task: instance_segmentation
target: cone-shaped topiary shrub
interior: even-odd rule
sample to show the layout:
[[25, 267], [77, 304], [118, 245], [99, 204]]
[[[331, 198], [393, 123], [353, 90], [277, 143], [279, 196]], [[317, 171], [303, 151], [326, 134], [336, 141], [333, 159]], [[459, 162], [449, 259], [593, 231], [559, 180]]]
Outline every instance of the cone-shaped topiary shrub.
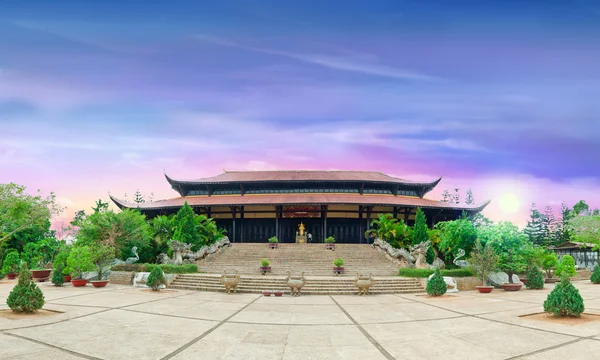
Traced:
[[535, 265], [529, 269], [529, 270], [526, 277], [527, 279], [526, 286], [530, 289], [543, 289], [545, 281], [544, 276], [540, 269]]
[[549, 295], [544, 303], [544, 312], [552, 313], [556, 316], [571, 316], [578, 317], [585, 310], [583, 300], [578, 290], [572, 284], [567, 277], [563, 277], [560, 283], [559, 282]]
[[590, 278], [591, 282], [595, 284], [600, 284], [600, 265], [597, 264]]
[[62, 274], [63, 268], [63, 266], [59, 264], [55, 264], [55, 265], [52, 272], [52, 280], [51, 278], [52, 283], [56, 286], [62, 286], [64, 283], [64, 279]]
[[429, 280], [426, 287], [426, 291], [428, 295], [435, 296], [440, 296], [445, 294], [447, 290], [447, 286], [441, 274], [439, 269], [437, 269], [433, 275]]
[[160, 267], [156, 266], [152, 270], [149, 275], [146, 283], [147, 285], [148, 286], [152, 288], [152, 290], [157, 291], [159, 290], [161, 285], [165, 285], [166, 281], [163, 272]]
[[15, 312], [21, 312], [30, 313], [42, 308], [44, 304], [44, 295], [40, 289], [31, 279], [31, 275], [25, 262], [21, 266], [17, 285], [13, 288], [6, 301], [8, 306]]

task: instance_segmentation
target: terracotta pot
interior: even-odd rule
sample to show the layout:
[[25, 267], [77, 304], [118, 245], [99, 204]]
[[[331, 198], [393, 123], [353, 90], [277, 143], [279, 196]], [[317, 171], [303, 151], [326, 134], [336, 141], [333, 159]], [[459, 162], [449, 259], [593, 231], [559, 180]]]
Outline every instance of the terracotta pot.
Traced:
[[546, 278], [545, 281], [545, 283], [557, 283], [559, 281], [558, 278]]
[[335, 246], [335, 244], [326, 244], [326, 249], [330, 250], [334, 250]]
[[281, 297], [283, 295], [283, 291], [275, 291], [273, 292], [276, 297]]
[[494, 288], [493, 286], [476, 286], [476, 289], [481, 293], [491, 293]]
[[31, 274], [32, 274], [32, 278], [38, 282], [43, 282], [49, 279], [50, 274], [52, 270], [50, 269], [41, 269], [39, 270], [30, 270]]
[[520, 278], [520, 280], [525, 286], [527, 282], [527, 278]]
[[110, 281], [106, 280], [98, 280], [94, 281], [91, 281], [92, 285], [97, 288], [105, 287], [108, 283]]
[[8, 272], [7, 277], [8, 279], [13, 280], [17, 277], [18, 274], [13, 272], [9, 273]]
[[63, 275], [63, 278], [64, 282], [71, 282], [72, 277], [69, 275]]
[[274, 249], [278, 248], [278, 244], [276, 243], [269, 243], [269, 247], [270, 249]]
[[519, 283], [512, 283], [514, 284], [508, 283], [504, 283], [500, 286], [506, 291], [519, 291], [521, 288], [523, 284]]
[[78, 280], [72, 279], [71, 282], [74, 287], [83, 287], [87, 285], [88, 281], [87, 279], [82, 279]]
[[260, 272], [262, 272], [264, 276], [265, 273], [266, 275], [266, 272], [271, 272], [271, 266], [263, 267], [262, 265], [260, 268]]
[[334, 274], [343, 274], [344, 272], [344, 267], [333, 267], [333, 270]]
[[271, 296], [272, 292], [270, 291], [263, 291], [263, 295], [266, 296]]

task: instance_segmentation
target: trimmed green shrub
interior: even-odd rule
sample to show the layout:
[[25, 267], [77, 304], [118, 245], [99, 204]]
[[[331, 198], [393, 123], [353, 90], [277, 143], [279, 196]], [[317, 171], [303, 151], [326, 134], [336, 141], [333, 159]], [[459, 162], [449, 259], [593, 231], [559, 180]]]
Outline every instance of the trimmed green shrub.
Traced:
[[333, 236], [330, 236], [324, 239], [325, 244], [326, 243], [330, 243], [328, 244], [335, 243], [336, 240], [335, 239]]
[[556, 286], [548, 296], [544, 304], [544, 312], [553, 313], [556, 317], [563, 316], [568, 316], [579, 317], [584, 310], [585, 309], [582, 297], [579, 292], [568, 279], [568, 277], [564, 277]]
[[268, 239], [269, 244], [270, 243], [278, 243], [278, 238], [275, 236], [274, 236]]
[[569, 255], [564, 255], [560, 260], [560, 261], [556, 269], [556, 275], [562, 279], [563, 278], [569, 278], [575, 276], [577, 273], [575, 269], [575, 265], [573, 257]]
[[63, 270], [63, 266], [61, 262], [56, 262], [55, 261], [54, 266], [52, 273], [52, 277], [51, 282], [56, 286], [62, 286], [64, 283], [64, 279], [62, 274]]
[[92, 255], [88, 246], [79, 246], [73, 248], [69, 255], [67, 259], [67, 267], [63, 271], [67, 273], [72, 275], [76, 279], [82, 279], [86, 272], [93, 271], [95, 267], [92, 259]]
[[338, 258], [334, 260], [333, 263], [335, 267], [342, 267], [344, 264], [345, 263], [343, 259], [342, 258]]
[[17, 273], [19, 268], [20, 261], [19, 254], [16, 250], [9, 252], [6, 256], [3, 263], [2, 272], [6, 274], [13, 273]]
[[434, 275], [429, 279], [426, 287], [426, 291], [428, 295], [435, 296], [440, 296], [445, 294], [447, 290], [447, 286], [439, 270], [440, 269], [436, 269]]
[[135, 264], [118, 264], [111, 267], [112, 272], [113, 271], [121, 271], [140, 272], [145, 272], [146, 270], [146, 266], [149, 264], [137, 264], [133, 263]]
[[264, 267], [268, 267], [270, 264], [269, 260], [265, 259], [261, 259], [261, 266]]
[[[436, 271], [433, 269], [428, 269], [406, 268], [399, 268], [399, 276], [408, 277], [423, 278], [427, 278]], [[442, 276], [457, 277], [467, 277], [476, 276], [476, 272], [472, 269], [468, 268], [462, 268], [458, 269], [445, 269], [440, 271]]]
[[161, 267], [154, 267], [150, 273], [146, 282], [147, 286], [151, 287], [153, 291], [157, 291], [160, 290], [160, 286], [166, 284], [166, 281], [163, 272], [160, 268]]
[[590, 281], [595, 284], [600, 284], [600, 265], [597, 264], [592, 274], [591, 273]]
[[552, 278], [554, 274], [553, 271], [558, 265], [558, 258], [556, 254], [557, 253], [552, 252], [551, 253], [547, 253], [542, 259], [542, 267], [546, 273], [547, 278]]
[[158, 267], [166, 274], [175, 274], [194, 273], [198, 273], [198, 266], [195, 264], [184, 264], [180, 265], [166, 264], [144, 264], [145, 266], [143, 271], [150, 272], [156, 267]]
[[[60, 268], [62, 272], [67, 266], [67, 260], [70, 252], [70, 248], [67, 248], [69, 249], [60, 252], [55, 258], [53, 262], [53, 266], [55, 270], [58, 268]], [[61, 275], [69, 275], [66, 273], [61, 273]]]
[[6, 302], [9, 307], [15, 312], [21, 312], [30, 313], [42, 308], [44, 304], [44, 295], [40, 289], [32, 280], [31, 274], [28, 269], [25, 262], [21, 266], [17, 285], [13, 289], [9, 295]]
[[530, 289], [543, 289], [545, 280], [543, 274], [539, 268], [535, 265], [533, 265], [529, 270], [529, 271], [526, 276], [527, 281], [526, 282], [526, 287]]

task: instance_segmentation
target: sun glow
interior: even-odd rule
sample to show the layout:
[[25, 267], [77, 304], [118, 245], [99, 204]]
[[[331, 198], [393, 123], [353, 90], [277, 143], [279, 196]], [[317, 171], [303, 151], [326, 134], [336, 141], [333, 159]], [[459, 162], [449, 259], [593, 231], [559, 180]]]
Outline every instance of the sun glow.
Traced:
[[515, 194], [511, 193], [504, 193], [499, 200], [499, 205], [502, 211], [506, 213], [515, 213], [519, 210], [520, 206], [521, 205], [519, 200]]

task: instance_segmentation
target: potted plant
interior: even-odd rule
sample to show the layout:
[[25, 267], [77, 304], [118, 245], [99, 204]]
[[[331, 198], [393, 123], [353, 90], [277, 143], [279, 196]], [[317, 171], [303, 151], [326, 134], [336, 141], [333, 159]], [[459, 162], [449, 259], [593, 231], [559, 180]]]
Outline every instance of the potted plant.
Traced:
[[65, 268], [67, 267], [67, 259], [69, 255], [69, 253], [70, 247], [69, 250], [64, 250], [58, 254], [57, 255], [54, 260], [53, 264], [55, 272], [57, 268], [61, 270], [60, 274], [63, 278], [63, 282], [71, 282], [71, 275], [65, 272]]
[[273, 294], [277, 297], [281, 297], [283, 295], [283, 291], [281, 290], [277, 290], [273, 291]]
[[90, 250], [88, 246], [75, 246], [71, 251], [67, 259], [67, 268], [63, 271], [70, 274], [73, 278], [71, 281], [72, 285], [76, 287], [81, 287], [86, 285], [88, 281], [87, 279], [84, 279], [85, 274], [90, 271], [94, 271], [94, 264], [92, 260], [92, 256]]
[[546, 274], [546, 277], [545, 282], [548, 283], [554, 283], [558, 280], [557, 279], [553, 277], [554, 273], [554, 271], [558, 265], [558, 258], [556, 254], [557, 253], [552, 252], [548, 253], [543, 257], [542, 262], [542, 268]]
[[326, 249], [330, 250], [334, 250], [335, 248], [335, 238], [332, 236], [330, 236], [326, 238], [325, 237], [324, 241], [326, 244]]
[[271, 271], [271, 268], [269, 260], [265, 259], [261, 259], [261, 265], [260, 270], [263, 275], [267, 274], [265, 273]]
[[342, 258], [338, 258], [333, 261], [334, 266], [333, 269], [334, 274], [338, 275], [339, 274], [343, 274], [344, 270], [343, 264], [344, 266], [344, 261]]
[[493, 290], [493, 286], [489, 286], [487, 280], [489, 273], [493, 271], [498, 267], [499, 261], [498, 256], [490, 245], [483, 246], [479, 240], [477, 240], [474, 248], [471, 253], [471, 257], [469, 260], [469, 265], [474, 268], [482, 282], [482, 286], [475, 286], [480, 293], [489, 293]]
[[518, 249], [509, 249], [507, 253], [500, 255], [500, 265], [501, 269], [507, 273], [508, 277], [508, 283], [504, 283], [500, 285], [505, 291], [519, 291], [523, 285], [522, 283], [513, 283], [513, 275], [518, 272], [522, 271], [525, 267], [525, 263], [522, 257], [519, 253]]
[[59, 244], [57, 240], [53, 238], [47, 238], [37, 242], [31, 242], [26, 245], [23, 250], [22, 259], [27, 262], [31, 270], [30, 271], [34, 280], [41, 282], [48, 280], [52, 269], [50, 265], [59, 247]]
[[97, 280], [90, 281], [95, 288], [104, 287], [108, 284], [108, 279], [105, 279], [106, 275], [106, 267], [110, 265], [110, 262], [114, 259], [115, 253], [114, 249], [112, 247], [104, 245], [99, 245], [91, 248], [91, 255], [92, 261], [96, 269], [97, 276]]
[[272, 292], [273, 291], [268, 290], [264, 290], [263, 293], [264, 296], [271, 296]]
[[8, 253], [5, 258], [3, 263], [2, 272], [7, 275], [7, 278], [11, 280], [16, 278], [20, 263], [19, 254], [16, 250], [13, 250]]
[[278, 247], [278, 238], [275, 236], [272, 237], [268, 239], [269, 244], [269, 248], [272, 249], [277, 249]]

